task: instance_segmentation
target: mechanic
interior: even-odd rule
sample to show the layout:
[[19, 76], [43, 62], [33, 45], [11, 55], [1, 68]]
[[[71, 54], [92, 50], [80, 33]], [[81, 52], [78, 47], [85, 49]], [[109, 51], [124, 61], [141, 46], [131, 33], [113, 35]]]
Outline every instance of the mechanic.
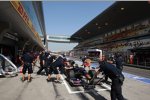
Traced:
[[48, 74], [48, 70], [46, 65], [48, 57], [50, 54], [47, 52], [43, 53], [42, 52], [40, 59], [40, 64], [41, 66], [38, 72], [37, 71], [38, 76], [42, 71], [44, 69], [47, 76]]
[[54, 72], [55, 70], [53, 66], [51, 65], [54, 61], [56, 58], [56, 56], [52, 55], [52, 56], [48, 58], [47, 63], [48, 72], [48, 76], [47, 81], [49, 82], [51, 78], [51, 76]]
[[27, 69], [28, 71], [28, 82], [32, 81], [31, 80], [31, 73], [33, 73], [32, 67], [33, 63], [33, 58], [29, 52], [27, 51], [25, 51], [21, 59], [22, 59], [23, 63], [22, 76], [22, 81], [25, 81], [25, 74]]
[[59, 55], [56, 59], [51, 65], [54, 69], [54, 73], [56, 74], [56, 78], [55, 82], [60, 82], [60, 74], [64, 73], [63, 72], [64, 66], [64, 57], [61, 55]]
[[111, 91], [111, 100], [117, 100], [115, 99], [120, 100], [124, 100], [122, 93], [122, 86], [124, 79], [124, 77], [120, 70], [117, 69], [114, 65], [109, 62], [105, 61], [107, 60], [101, 59], [100, 60], [100, 68], [97, 72], [98, 75], [101, 71], [102, 72], [106, 75], [112, 80]]
[[67, 60], [67, 58], [64, 62], [65, 68], [65, 73], [64, 73], [68, 78], [69, 80], [70, 78], [70, 71], [74, 68], [75, 62], [72, 60]]
[[118, 52], [115, 56], [116, 60], [115, 58], [116, 66], [121, 72], [123, 69], [123, 58], [121, 54], [119, 53]]
[[37, 73], [39, 75], [44, 68], [43, 69], [44, 65], [44, 56], [45, 52], [43, 51], [39, 53], [41, 54], [39, 56], [40, 64], [40, 68]]

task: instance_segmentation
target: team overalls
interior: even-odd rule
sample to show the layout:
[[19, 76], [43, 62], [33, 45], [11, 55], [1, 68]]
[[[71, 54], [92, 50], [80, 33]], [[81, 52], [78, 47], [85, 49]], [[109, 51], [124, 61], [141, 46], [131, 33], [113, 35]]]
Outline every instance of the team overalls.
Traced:
[[31, 74], [33, 72], [32, 67], [33, 57], [29, 54], [31, 53], [25, 53], [22, 57], [22, 59], [24, 63], [23, 70], [22, 71], [24, 75], [28, 69], [28, 74]]
[[103, 73], [109, 76], [108, 77], [112, 80], [111, 91], [111, 100], [117, 100], [115, 99], [120, 100], [124, 100], [124, 99], [122, 95], [122, 88], [121, 87], [123, 83], [122, 80], [121, 82], [119, 76], [123, 74], [119, 71], [121, 70], [119, 70], [113, 65], [105, 61], [104, 61], [99, 63], [102, 64], [100, 66], [100, 70], [99, 68], [100, 73], [101, 71], [105, 72]]

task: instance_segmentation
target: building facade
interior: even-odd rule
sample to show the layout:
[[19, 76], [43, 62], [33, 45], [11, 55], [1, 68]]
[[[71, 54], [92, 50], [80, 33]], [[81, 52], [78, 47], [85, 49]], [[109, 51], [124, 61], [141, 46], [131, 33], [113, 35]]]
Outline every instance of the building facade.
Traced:
[[[41, 1], [1, 1], [0, 4], [0, 53], [4, 54], [5, 55], [10, 55], [14, 56], [18, 55], [20, 51], [27, 50], [38, 51], [43, 50], [47, 48], [47, 43], [46, 36], [44, 19], [42, 3]], [[44, 37], [44, 39], [42, 42], [41, 37]]]
[[73, 51], [72, 51], [75, 56], [82, 56], [86, 54], [87, 54], [87, 49], [91, 48], [102, 49], [104, 54], [108, 57], [114, 56], [116, 52], [117, 53], [121, 53], [123, 55], [125, 63], [127, 64], [140, 65], [148, 67], [150, 66], [150, 19], [150, 15], [147, 10], [148, 8], [149, 10], [150, 6], [149, 2], [127, 2], [119, 1], [121, 2], [116, 2], [102, 13], [102, 14], [99, 15], [86, 25], [74, 34], [72, 35], [72, 39], [75, 39], [76, 37], [80, 37], [83, 39], [81, 40], [76, 40], [79, 41], [79, 45], [76, 46]]

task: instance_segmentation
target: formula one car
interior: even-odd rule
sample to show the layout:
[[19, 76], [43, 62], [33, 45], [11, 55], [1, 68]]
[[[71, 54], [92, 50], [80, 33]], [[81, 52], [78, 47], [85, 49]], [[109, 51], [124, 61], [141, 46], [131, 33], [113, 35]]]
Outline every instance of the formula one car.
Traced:
[[95, 88], [95, 85], [102, 81], [103, 79], [104, 78], [99, 78], [97, 77], [95, 69], [91, 69], [87, 72], [85, 68], [83, 66], [79, 66], [76, 64], [74, 64], [76, 63], [72, 60], [67, 61], [70, 62], [66, 65], [65, 70], [66, 80], [69, 82], [71, 86], [83, 86], [85, 90], [86, 89]]

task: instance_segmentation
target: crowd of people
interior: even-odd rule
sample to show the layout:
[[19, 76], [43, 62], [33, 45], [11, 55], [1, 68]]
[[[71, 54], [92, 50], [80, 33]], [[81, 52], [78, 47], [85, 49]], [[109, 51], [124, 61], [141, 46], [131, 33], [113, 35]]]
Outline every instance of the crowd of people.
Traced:
[[56, 82], [59, 82], [60, 78], [60, 74], [63, 73], [64, 63], [65, 59], [66, 61], [65, 55], [54, 55], [52, 54], [48, 51], [42, 51], [38, 54], [34, 53], [31, 51], [24, 51], [22, 55], [17, 59], [19, 59], [19, 63], [21, 64], [18, 64], [22, 67], [21, 71], [22, 73], [22, 77], [21, 79], [24, 83], [25, 79], [25, 75], [27, 70], [28, 72], [28, 77], [27, 81], [30, 82], [31, 82], [31, 74], [33, 73], [33, 69], [34, 69], [36, 63], [39, 62], [40, 66], [38, 72], [37, 70], [37, 75], [41, 75], [43, 70], [45, 71], [44, 73], [47, 77], [48, 75], [47, 81], [50, 81], [51, 77], [52, 74], [56, 74]]

